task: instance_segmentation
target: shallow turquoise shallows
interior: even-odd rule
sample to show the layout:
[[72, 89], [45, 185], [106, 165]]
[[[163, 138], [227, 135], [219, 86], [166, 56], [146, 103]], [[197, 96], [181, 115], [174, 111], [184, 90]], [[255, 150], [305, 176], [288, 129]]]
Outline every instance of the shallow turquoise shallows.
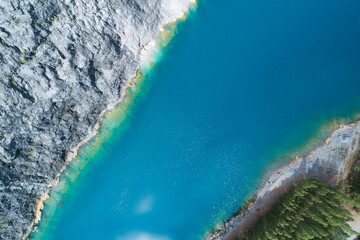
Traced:
[[338, 119], [352, 120], [355, 113], [360, 113], [360, 0], [203, 0], [186, 22], [179, 25], [179, 31], [165, 53], [164, 58], [146, 78], [143, 85], [149, 88], [146, 95], [139, 94], [131, 108], [132, 113], [127, 120], [130, 128], [116, 127], [111, 138], [103, 143], [97, 154], [87, 160], [87, 164], [65, 194], [52, 217], [45, 212], [44, 219], [48, 221], [47, 227], [41, 223], [38, 233], [32, 239], [53, 240], [189, 240], [198, 239], [231, 215], [258, 187], [269, 168], [294, 152], [305, 148], [305, 144], [314, 139], [319, 143], [327, 136], [321, 128]]

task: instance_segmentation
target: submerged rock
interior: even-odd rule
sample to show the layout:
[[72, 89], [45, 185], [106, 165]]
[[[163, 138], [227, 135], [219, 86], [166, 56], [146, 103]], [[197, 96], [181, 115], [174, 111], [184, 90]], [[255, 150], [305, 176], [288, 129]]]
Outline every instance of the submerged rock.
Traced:
[[139, 65], [147, 60], [149, 50], [164, 25], [182, 17], [194, 0], [114, 0], [64, 1], [50, 0], [46, 1], [38, 0], [22, 1], [18, 0], [0, 1], [0, 181], [0, 239], [23, 239], [30, 233], [37, 214], [39, 201], [44, 197], [66, 166], [68, 159], [73, 157], [73, 151], [81, 141], [93, 135], [96, 131], [95, 127], [100, 115], [104, 110], [113, 106], [121, 99], [128, 82], [135, 75]]

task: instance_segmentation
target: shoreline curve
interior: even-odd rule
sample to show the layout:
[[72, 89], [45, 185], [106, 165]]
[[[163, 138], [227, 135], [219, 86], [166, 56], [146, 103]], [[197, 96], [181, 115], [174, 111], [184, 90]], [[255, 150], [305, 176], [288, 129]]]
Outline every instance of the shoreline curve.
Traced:
[[222, 228], [218, 229], [211, 234], [205, 237], [206, 240], [233, 240], [253, 227], [257, 220], [264, 214], [297, 182], [304, 179], [316, 179], [327, 185], [337, 185], [345, 180], [353, 163], [358, 159], [360, 152], [360, 121], [345, 125], [341, 124], [337, 129], [333, 131], [321, 146], [316, 148], [303, 157], [297, 157], [293, 160], [274, 170], [263, 180], [261, 186], [256, 192], [251, 203], [247, 207], [244, 212], [227, 221]]

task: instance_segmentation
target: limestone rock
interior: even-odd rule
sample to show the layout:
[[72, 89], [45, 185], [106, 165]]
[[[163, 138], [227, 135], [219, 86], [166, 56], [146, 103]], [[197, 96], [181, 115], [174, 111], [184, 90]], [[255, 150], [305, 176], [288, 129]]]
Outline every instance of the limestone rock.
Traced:
[[75, 148], [80, 142], [94, 133], [94, 127], [102, 111], [115, 104], [121, 99], [128, 81], [135, 75], [140, 63], [146, 61], [148, 46], [158, 35], [163, 25], [176, 20], [187, 11], [192, 0], [79, 0], [75, 1], [65, 0], [61, 1], [55, 0], [10, 0], [0, 2], [0, 189], [0, 239], [22, 239], [28, 235], [32, 227], [36, 209], [39, 199], [44, 196], [66, 165], [66, 158], [72, 156], [71, 149]]

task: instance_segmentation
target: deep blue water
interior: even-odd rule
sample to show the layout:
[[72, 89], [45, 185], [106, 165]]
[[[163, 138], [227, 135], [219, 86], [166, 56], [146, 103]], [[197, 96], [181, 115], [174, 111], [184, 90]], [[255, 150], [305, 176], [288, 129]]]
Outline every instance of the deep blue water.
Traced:
[[78, 178], [70, 184], [70, 189], [63, 197], [63, 203], [45, 229], [40, 229], [43, 234], [41, 239], [68, 240], [74, 239], [129, 240], [187, 240], [197, 239], [227, 217], [251, 195], [272, 163], [314, 138], [320, 139], [320, 128], [333, 120], [342, 118], [351, 119], [354, 113], [360, 113], [360, 0], [237, 0], [223, 1], [207, 0], [200, 3], [197, 11], [191, 14], [190, 18], [179, 26], [179, 32], [169, 47], [164, 58], [143, 83], [151, 88], [143, 99], [135, 101], [132, 114], [128, 119], [131, 128], [125, 131], [115, 128], [113, 138], [104, 143], [98, 154], [88, 164]]

